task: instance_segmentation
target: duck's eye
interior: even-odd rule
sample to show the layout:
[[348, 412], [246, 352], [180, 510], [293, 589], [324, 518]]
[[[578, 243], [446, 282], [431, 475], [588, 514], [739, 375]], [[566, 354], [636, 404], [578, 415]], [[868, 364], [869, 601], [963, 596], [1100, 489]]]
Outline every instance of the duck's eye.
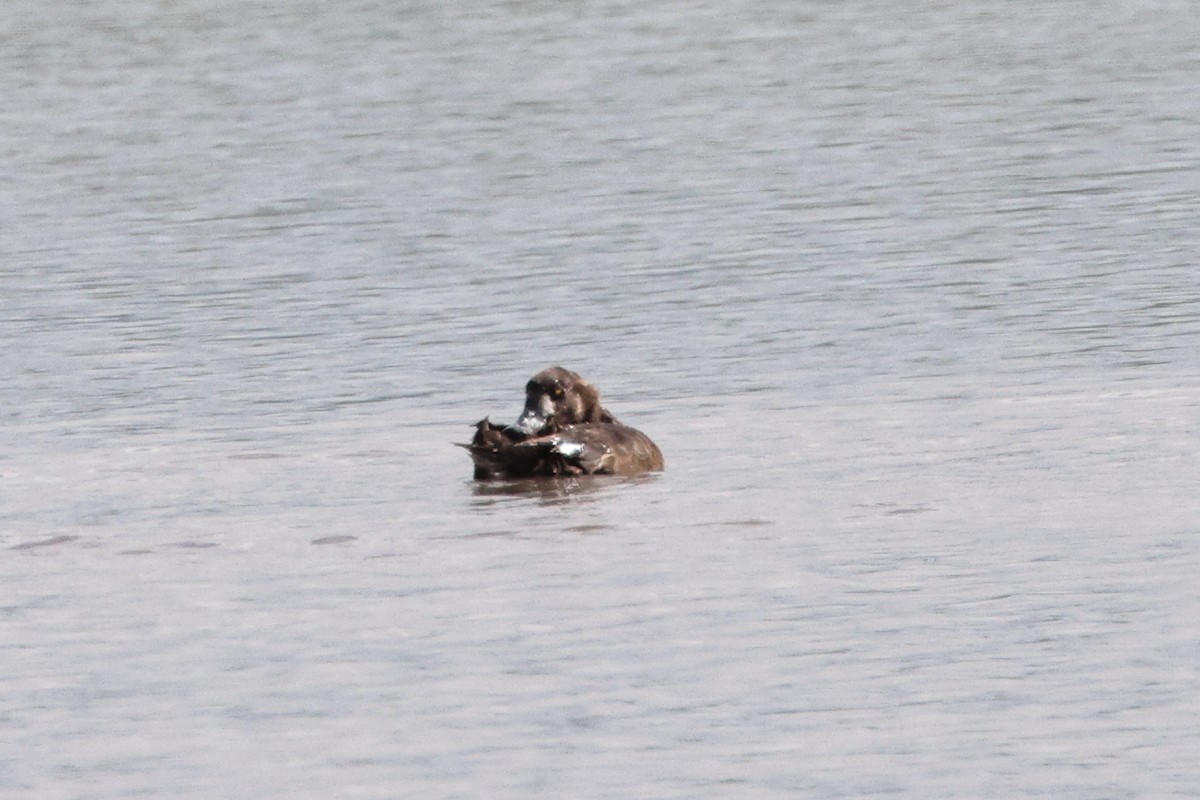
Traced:
[[564, 393], [563, 389], [559, 387], [555, 387], [553, 391], [553, 395], [557, 400], [563, 397]]

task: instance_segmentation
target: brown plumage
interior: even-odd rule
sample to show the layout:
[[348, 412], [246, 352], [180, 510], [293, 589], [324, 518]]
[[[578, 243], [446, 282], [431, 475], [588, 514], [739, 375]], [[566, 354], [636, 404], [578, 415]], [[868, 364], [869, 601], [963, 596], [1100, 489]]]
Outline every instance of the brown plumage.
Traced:
[[477, 424], [475, 436], [467, 447], [474, 463], [476, 480], [588, 474], [631, 475], [664, 469], [663, 457], [659, 449], [645, 434], [621, 423], [601, 405], [599, 391], [575, 373], [560, 367], [552, 367], [537, 374], [527, 383], [525, 408], [514, 426], [502, 428], [494, 425], [486, 418]]

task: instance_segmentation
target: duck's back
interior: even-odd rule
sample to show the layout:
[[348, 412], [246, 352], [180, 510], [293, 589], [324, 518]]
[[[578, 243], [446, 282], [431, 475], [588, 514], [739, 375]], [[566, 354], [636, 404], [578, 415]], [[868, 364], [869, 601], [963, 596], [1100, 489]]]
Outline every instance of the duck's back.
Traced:
[[591, 474], [633, 475], [649, 471], [660, 471], [665, 467], [661, 451], [645, 434], [631, 427], [617, 423], [586, 423], [565, 426], [561, 431], [549, 438], [557, 440], [554, 446], [556, 451], [569, 458], [585, 472]]

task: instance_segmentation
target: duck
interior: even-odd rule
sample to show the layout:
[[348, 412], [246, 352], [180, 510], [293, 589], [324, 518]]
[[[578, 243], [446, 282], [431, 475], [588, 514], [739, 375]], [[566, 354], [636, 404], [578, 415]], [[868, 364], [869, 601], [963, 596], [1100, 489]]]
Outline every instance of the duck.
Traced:
[[622, 423], [601, 404], [599, 390], [577, 373], [555, 365], [538, 373], [527, 382], [524, 408], [513, 426], [498, 426], [486, 417], [475, 425], [475, 433], [467, 448], [474, 464], [474, 479], [481, 480], [587, 475], [614, 475], [629, 476], [664, 470], [664, 459], [657, 445], [644, 433]]

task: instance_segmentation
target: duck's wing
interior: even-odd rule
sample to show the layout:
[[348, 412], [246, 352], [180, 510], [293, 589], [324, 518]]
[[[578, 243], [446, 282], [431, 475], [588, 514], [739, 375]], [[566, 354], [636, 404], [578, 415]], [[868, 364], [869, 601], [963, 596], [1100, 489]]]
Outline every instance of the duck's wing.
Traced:
[[547, 463], [561, 463], [561, 471], [570, 473], [630, 475], [664, 468], [661, 453], [651, 440], [640, 432], [627, 426], [610, 423], [588, 423], [567, 426], [555, 433], [535, 438], [513, 445], [514, 450], [526, 448], [536, 449]]
[[475, 425], [476, 432], [470, 443], [458, 445], [468, 450], [475, 467], [474, 476], [477, 480], [512, 477], [525, 477], [536, 474], [538, 453], [531, 450], [514, 448], [515, 444], [521, 441], [521, 435], [512, 429], [498, 427], [485, 418]]

